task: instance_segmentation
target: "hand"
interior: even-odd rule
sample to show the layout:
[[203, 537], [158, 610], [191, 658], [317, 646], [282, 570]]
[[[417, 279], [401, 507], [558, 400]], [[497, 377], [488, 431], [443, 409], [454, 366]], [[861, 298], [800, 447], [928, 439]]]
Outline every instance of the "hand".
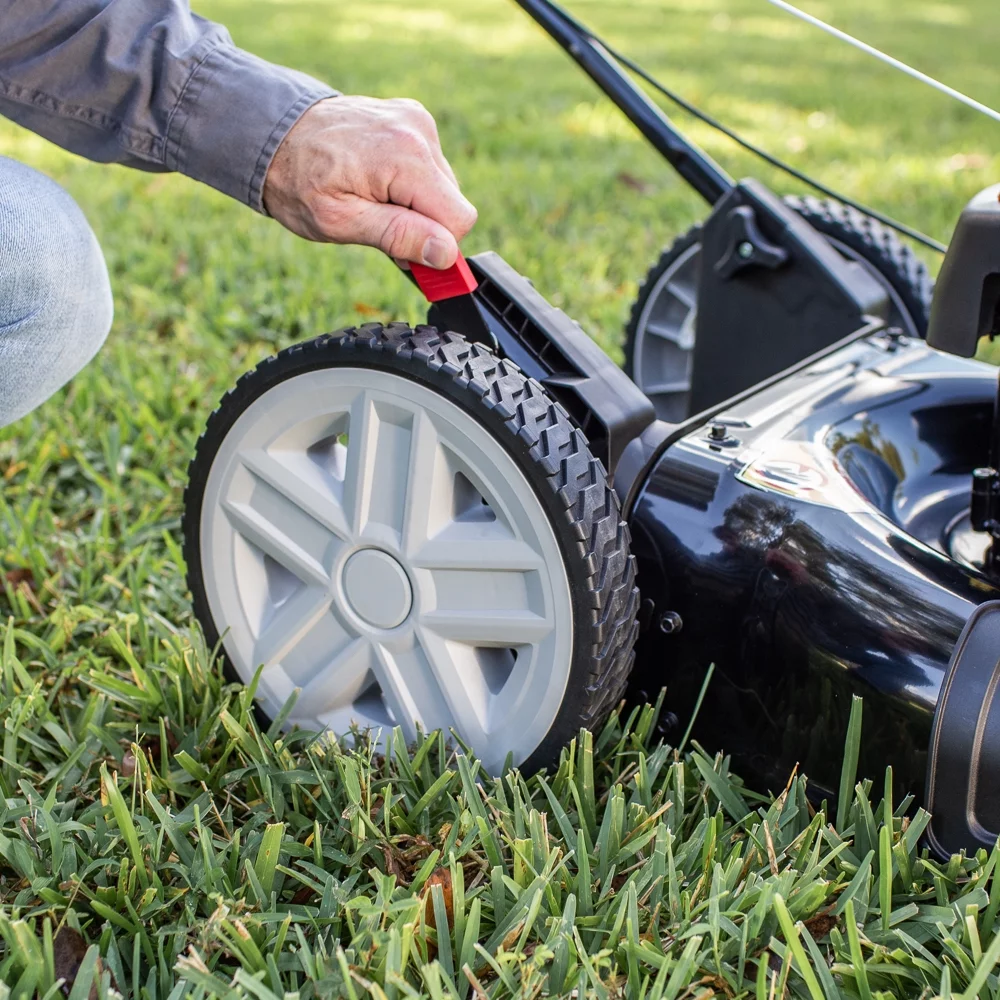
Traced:
[[374, 246], [399, 261], [413, 261], [444, 269], [454, 264], [458, 254], [458, 242], [473, 227], [478, 212], [460, 192], [453, 171], [442, 154], [434, 118], [415, 100], [341, 96], [322, 100], [305, 112], [279, 145], [266, 175], [263, 194], [266, 211], [292, 232], [313, 241]]

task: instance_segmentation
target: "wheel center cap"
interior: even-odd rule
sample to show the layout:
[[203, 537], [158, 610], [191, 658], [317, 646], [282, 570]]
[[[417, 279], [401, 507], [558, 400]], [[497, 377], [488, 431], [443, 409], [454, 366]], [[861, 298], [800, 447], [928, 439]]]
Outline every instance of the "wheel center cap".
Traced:
[[350, 556], [344, 565], [343, 576], [343, 589], [351, 609], [363, 621], [373, 627], [381, 629], [391, 629], [400, 625], [408, 616], [412, 607], [412, 589], [408, 576], [399, 562], [389, 554], [377, 549], [363, 549]]

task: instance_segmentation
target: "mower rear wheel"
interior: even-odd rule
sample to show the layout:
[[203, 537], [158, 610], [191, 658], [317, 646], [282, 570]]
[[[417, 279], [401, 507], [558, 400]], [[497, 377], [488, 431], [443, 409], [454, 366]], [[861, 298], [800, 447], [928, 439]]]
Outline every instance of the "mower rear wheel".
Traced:
[[[689, 416], [693, 350], [696, 332], [696, 305], [701, 263], [701, 227], [696, 225], [665, 250], [642, 284], [627, 326], [624, 349], [626, 372], [651, 399], [660, 418], [674, 423]], [[889, 323], [911, 337], [926, 337], [933, 284], [924, 263], [887, 227], [849, 207], [834, 201], [807, 197], [788, 196], [786, 202], [824, 236], [841, 255], [864, 266], [885, 288], [890, 301]]]
[[596, 727], [621, 698], [632, 663], [638, 599], [628, 531], [603, 468], [563, 409], [534, 381], [484, 347], [432, 328], [372, 324], [290, 347], [243, 376], [211, 417], [192, 461], [185, 500], [184, 543], [194, 610], [210, 644], [221, 642], [229, 675], [247, 684], [262, 664], [257, 693], [263, 714], [273, 719], [300, 688], [287, 722], [314, 730], [381, 729], [383, 743], [397, 724], [409, 741], [421, 730], [450, 729], [496, 774], [508, 756], [527, 770], [550, 764], [581, 727]]

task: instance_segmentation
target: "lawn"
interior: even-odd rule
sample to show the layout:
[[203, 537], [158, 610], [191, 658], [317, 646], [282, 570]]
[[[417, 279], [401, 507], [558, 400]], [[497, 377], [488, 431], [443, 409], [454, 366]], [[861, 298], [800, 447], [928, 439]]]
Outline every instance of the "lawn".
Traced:
[[[0, 759], [0, 997], [59, 996], [58, 976], [75, 982], [72, 994], [136, 998], [537, 997], [781, 998], [997, 996], [999, 852], [937, 865], [918, 844], [926, 816], [893, 798], [891, 775], [855, 775], [848, 760], [838, 816], [811, 809], [801, 775], [766, 799], [744, 788], [723, 758], [654, 743], [651, 709], [581, 737], [550, 776], [483, 781], [436, 736], [387, 756], [257, 729], [247, 692], [225, 684], [192, 623], [177, 538], [186, 465], [208, 413], [239, 374], [279, 347], [347, 324], [421, 317], [418, 296], [375, 252], [306, 245], [235, 204], [182, 178], [90, 165], [0, 122], [0, 151], [50, 172], [78, 198], [105, 246], [117, 300], [115, 327], [103, 355], [59, 397], [0, 435], [0, 563], [2, 755]], [[660, 248], [705, 210], [514, 4], [495, 0], [213, 1], [198, 9], [228, 24], [240, 45], [318, 75], [347, 92], [418, 97], [437, 115], [445, 148], [481, 216], [465, 250], [496, 249], [614, 354], [636, 285]], [[1000, 176], [998, 127], [755, 0], [574, 0], [574, 10], [696, 102], [795, 164], [944, 240], [965, 199]], [[1000, 105], [1000, 23], [993, 0], [841, 0], [808, 8], [994, 106]], [[695, 122], [689, 131], [736, 175], [756, 172], [780, 190], [799, 191]]]

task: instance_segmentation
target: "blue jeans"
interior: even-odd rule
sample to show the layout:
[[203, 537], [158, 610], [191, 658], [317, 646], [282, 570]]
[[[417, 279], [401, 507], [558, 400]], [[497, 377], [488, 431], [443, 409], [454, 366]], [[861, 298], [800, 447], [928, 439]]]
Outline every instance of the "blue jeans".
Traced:
[[0, 156], [0, 427], [27, 414], [59, 389], [97, 353], [110, 328], [113, 310], [109, 280], [101, 249], [83, 213], [69, 194], [47, 177], [15, 161]]

